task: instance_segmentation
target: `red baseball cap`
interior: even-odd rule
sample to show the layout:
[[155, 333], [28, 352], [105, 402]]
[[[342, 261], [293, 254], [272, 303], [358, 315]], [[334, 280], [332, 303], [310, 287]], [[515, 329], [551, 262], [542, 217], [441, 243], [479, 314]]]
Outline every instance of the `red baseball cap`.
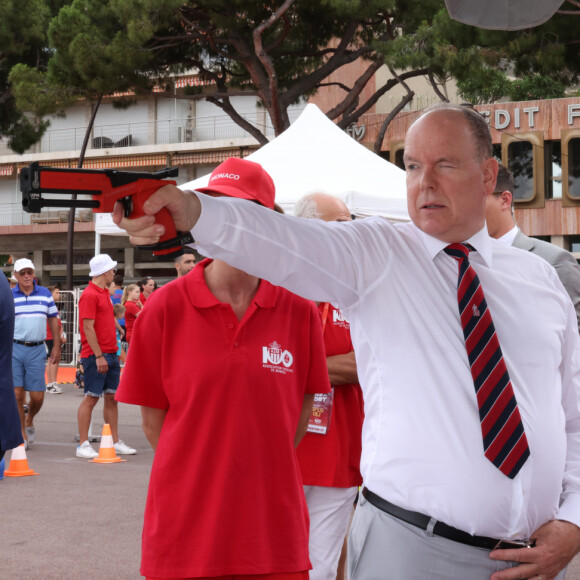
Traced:
[[256, 201], [266, 207], [274, 209], [275, 187], [273, 180], [260, 164], [246, 159], [234, 158], [229, 158], [217, 167], [211, 174], [207, 187], [196, 189], [203, 193], [219, 193], [227, 196]]

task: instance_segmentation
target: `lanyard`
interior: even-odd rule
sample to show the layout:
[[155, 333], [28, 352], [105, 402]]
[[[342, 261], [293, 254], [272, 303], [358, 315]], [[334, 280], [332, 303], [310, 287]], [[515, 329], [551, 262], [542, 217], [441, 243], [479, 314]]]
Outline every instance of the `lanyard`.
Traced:
[[329, 302], [325, 302], [323, 309], [322, 316], [322, 332], [324, 336], [324, 333], [328, 317], [329, 307], [330, 306]]

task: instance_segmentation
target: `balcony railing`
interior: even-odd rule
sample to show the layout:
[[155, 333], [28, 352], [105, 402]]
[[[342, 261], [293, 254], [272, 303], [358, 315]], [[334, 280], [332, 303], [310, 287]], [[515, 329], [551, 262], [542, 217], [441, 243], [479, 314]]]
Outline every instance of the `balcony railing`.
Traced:
[[[0, 203], [0, 226], [28, 225], [43, 224], [41, 225], [52, 224], [61, 224], [68, 223], [69, 219], [69, 210], [52, 210], [44, 209], [41, 213], [35, 214], [28, 213], [23, 211], [21, 202], [16, 202], [12, 203]], [[75, 213], [75, 222], [93, 222], [93, 212], [90, 210], [77, 209]]]
[[[152, 122], [134, 122], [105, 125], [95, 125], [88, 145], [88, 149], [121, 148], [134, 146], [163, 145], [192, 142], [206, 142], [224, 139], [246, 138], [252, 136], [226, 115], [219, 116], [163, 120]], [[67, 129], [49, 129], [35, 148], [31, 149], [28, 153], [47, 153], [80, 150], [86, 133], [86, 126]], [[267, 116], [260, 113], [241, 115], [268, 137], [274, 136], [274, 130]], [[303, 109], [301, 106], [289, 110], [291, 123], [297, 118]], [[0, 142], [0, 155], [12, 153], [4, 144]]]
[[[130, 146], [157, 145], [198, 142], [247, 137], [251, 136], [227, 116], [216, 116], [202, 118], [169, 120], [153, 122], [139, 122], [111, 125], [98, 125], [94, 127], [88, 149], [119, 148], [119, 155], [123, 154], [122, 149]], [[30, 214], [23, 211], [19, 193], [9, 195], [13, 201], [7, 202], [0, 199], [0, 226], [64, 223], [68, 221], [68, 211], [45, 210], [39, 214]], [[77, 151], [81, 148], [87, 127], [79, 127], [68, 129], [49, 129], [35, 149], [28, 152], [43, 153], [66, 151]], [[274, 136], [274, 131], [269, 123], [256, 124], [256, 118], [266, 119], [266, 115], [258, 114], [244, 116], [268, 136]], [[77, 210], [74, 221], [92, 221], [92, 212], [88, 212], [90, 216]], [[291, 123], [300, 115], [303, 107], [297, 107], [289, 110]], [[2, 155], [10, 155], [14, 153], [0, 140], [0, 164]]]

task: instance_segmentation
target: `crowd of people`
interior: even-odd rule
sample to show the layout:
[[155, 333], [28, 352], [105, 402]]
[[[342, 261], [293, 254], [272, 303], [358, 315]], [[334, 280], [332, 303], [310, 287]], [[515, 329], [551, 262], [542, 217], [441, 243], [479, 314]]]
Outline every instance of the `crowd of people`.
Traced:
[[[113, 220], [128, 232], [136, 245], [155, 243], [163, 232], [154, 215], [164, 206], [170, 211], [178, 231], [191, 233], [204, 260], [197, 264], [190, 248], [175, 263], [177, 279], [158, 289], [152, 276], [125, 287], [110, 256], [101, 253], [90, 261], [90, 282], [78, 305], [86, 392], [78, 411], [79, 457], [97, 456], [87, 437], [94, 406], [101, 396], [117, 454], [137, 453], [118, 436], [117, 402], [140, 405], [144, 433], [155, 452], [144, 518], [141, 573], [150, 580], [244, 576], [256, 580], [341, 579], [340, 562], [346, 551], [350, 580], [381, 578], [447, 580], [563, 579], [567, 564], [580, 549], [580, 338], [579, 331], [580, 271], [572, 256], [524, 236], [513, 219], [513, 178], [493, 157], [486, 121], [472, 109], [447, 104], [426, 109], [410, 127], [404, 144], [410, 223], [393, 224], [382, 218], [354, 220], [342, 200], [320, 192], [303, 197], [291, 217], [276, 209], [273, 179], [257, 162], [230, 158], [215, 169], [206, 187], [191, 193], [166, 185], [144, 204], [145, 216], [131, 221], [116, 207]], [[42, 405], [47, 322], [52, 334], [50, 364], [57, 364], [63, 339], [53, 294], [35, 284], [33, 263], [22, 259], [15, 264], [14, 391], [23, 426], [9, 444], [34, 437], [34, 418]], [[130, 344], [120, 379], [121, 342]], [[26, 419], [22, 411], [26, 391], [30, 397]], [[179, 474], [175, 469], [175, 451], [179, 452]]]
[[[124, 286], [123, 276], [116, 273], [116, 263], [105, 253], [90, 260], [90, 281], [79, 302], [80, 364], [83, 386], [85, 394], [78, 413], [80, 444], [77, 448], [77, 457], [93, 457], [98, 455], [87, 440], [92, 416], [92, 410], [102, 395], [104, 402], [104, 420], [111, 425], [116, 452], [121, 455], [137, 453], [117, 438], [117, 403], [114, 397], [120, 376], [120, 365], [125, 359], [135, 319], [143, 306], [139, 297], [143, 292], [148, 298], [157, 287], [155, 280], [149, 275], [137, 283]], [[36, 278], [34, 264], [28, 257], [15, 261], [13, 274], [9, 281], [14, 314], [14, 329], [10, 332], [11, 346], [11, 377], [25, 448], [34, 443], [36, 436], [34, 420], [43, 406], [45, 393], [62, 395], [63, 389], [58, 382], [58, 372], [61, 360], [61, 350], [68, 340], [59, 313], [61, 294], [59, 286], [41, 286]], [[183, 263], [185, 258], [181, 257], [175, 261], [177, 276], [187, 273], [193, 265]], [[194, 251], [190, 250], [186, 254], [191, 257]]]

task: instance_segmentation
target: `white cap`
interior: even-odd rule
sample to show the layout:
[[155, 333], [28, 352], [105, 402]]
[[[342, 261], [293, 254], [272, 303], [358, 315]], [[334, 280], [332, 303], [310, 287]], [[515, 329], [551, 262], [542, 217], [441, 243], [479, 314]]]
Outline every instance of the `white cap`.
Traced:
[[105, 254], [100, 254], [90, 259], [89, 265], [91, 269], [89, 275], [89, 276], [94, 277], [101, 275], [117, 267], [117, 262], [113, 260], [109, 255]]
[[14, 265], [14, 271], [15, 273], [27, 268], [34, 270], [35, 270], [34, 264], [31, 260], [26, 258], [22, 258], [22, 259], [17, 260]]

